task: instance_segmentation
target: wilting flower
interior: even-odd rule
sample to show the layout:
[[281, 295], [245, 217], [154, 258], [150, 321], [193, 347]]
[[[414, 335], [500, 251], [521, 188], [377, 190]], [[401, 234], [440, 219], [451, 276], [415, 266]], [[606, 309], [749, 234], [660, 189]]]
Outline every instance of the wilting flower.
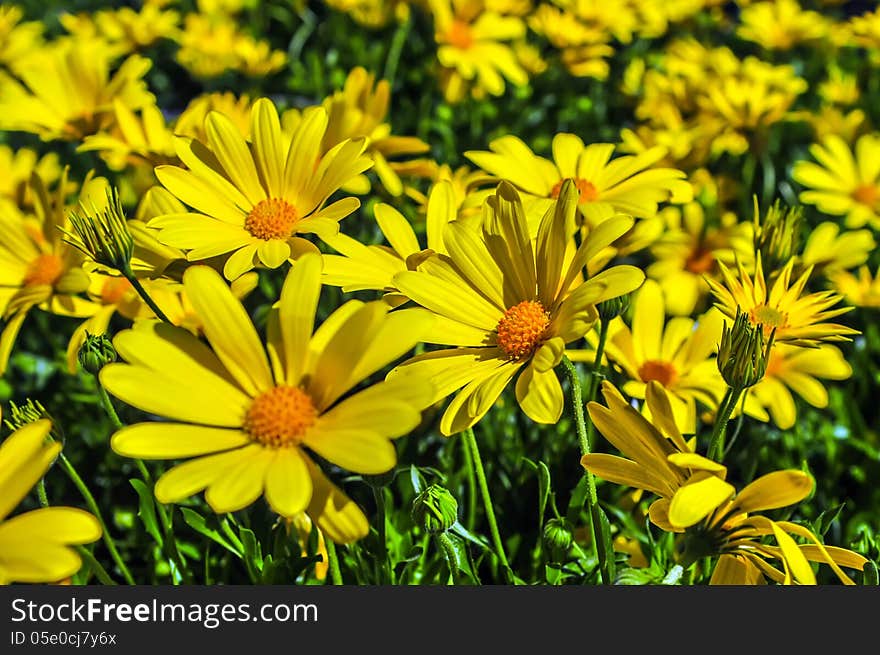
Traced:
[[583, 280], [585, 264], [633, 225], [630, 216], [611, 217], [595, 230], [575, 250], [572, 238], [577, 199], [577, 189], [571, 181], [564, 184], [559, 197], [540, 221], [537, 239], [531, 240], [520, 196], [511, 185], [503, 181], [485, 204], [482, 224], [475, 227], [459, 220], [447, 224], [442, 239], [448, 255], [434, 255], [393, 278], [397, 290], [438, 316], [426, 341], [454, 347], [428, 352], [402, 363], [390, 374], [393, 379], [430, 379], [436, 384], [434, 402], [458, 391], [441, 418], [440, 431], [447, 436], [472, 427], [485, 415], [511, 380], [519, 374], [515, 387], [516, 398], [523, 411], [537, 423], [557, 422], [563, 409], [563, 392], [554, 369], [559, 364], [567, 344], [582, 338], [596, 319], [595, 303], [633, 291], [644, 279], [643, 272], [629, 265], [615, 266]]
[[159, 229], [158, 238], [163, 243], [184, 249], [188, 260], [193, 261], [221, 255], [226, 256], [223, 272], [230, 281], [251, 270], [259, 263], [268, 268], [276, 268], [306, 251], [317, 252], [317, 247], [298, 234], [338, 232], [338, 221], [361, 205], [357, 198], [347, 197], [325, 206], [327, 199], [348, 181], [371, 166], [371, 160], [363, 154], [365, 140], [345, 140], [321, 156], [320, 148], [328, 120], [326, 111], [319, 106], [309, 109], [295, 132], [288, 138], [282, 135], [278, 114], [271, 100], [263, 98], [254, 103], [251, 113], [253, 142], [246, 141], [231, 120], [217, 112], [210, 112], [205, 120], [207, 143], [181, 138], [175, 140], [179, 158], [187, 168], [160, 165], [155, 172], [161, 184], [179, 199], [194, 208], [195, 212], [157, 216], [148, 224]]
[[775, 341], [789, 343], [793, 345], [811, 347], [827, 341], [850, 341], [849, 336], [860, 332], [843, 325], [825, 322], [829, 319], [851, 311], [852, 307], [831, 308], [841, 300], [840, 296], [831, 291], [826, 291], [804, 294], [804, 289], [812, 271], [811, 267], [807, 268], [793, 284], [791, 281], [794, 259], [789, 260], [768, 289], [763, 270], [761, 256], [758, 252], [754, 280], [744, 269], [740, 262], [737, 266], [737, 274], [732, 273], [724, 264], [720, 264], [724, 284], [707, 278], [716, 300], [715, 306], [730, 318], [734, 318], [738, 307], [748, 314], [753, 325], [762, 325], [766, 336], [775, 331]]
[[368, 526], [362, 511], [337, 488], [306, 453], [306, 448], [335, 465], [364, 474], [387, 472], [397, 461], [392, 439], [405, 435], [421, 421], [418, 408], [429, 394], [428, 382], [380, 382], [346, 396], [359, 383], [413, 347], [430, 323], [431, 315], [419, 309], [390, 312], [386, 303], [351, 301], [335, 311], [319, 329], [312, 331], [320, 290], [320, 256], [304, 255], [288, 273], [278, 305], [269, 318], [267, 353], [248, 314], [217, 272], [203, 264], [189, 267], [182, 277], [187, 296], [201, 319], [207, 344], [186, 330], [155, 322], [142, 322], [116, 335], [113, 343], [123, 361], [102, 368], [100, 382], [119, 399], [170, 421], [148, 421], [125, 427], [112, 436], [111, 447], [121, 455], [146, 459], [189, 459], [165, 472], [156, 483], [155, 494], [162, 503], [178, 502], [202, 490], [209, 505], [220, 514], [249, 506], [263, 494], [274, 512], [291, 519], [305, 510], [331, 540], [344, 543], [364, 537]]
[[0, 584], [58, 582], [76, 573], [82, 565], [81, 557], [72, 546], [93, 542], [101, 537], [102, 529], [97, 519], [86, 511], [70, 507], [46, 507], [22, 513], [10, 518], [9, 514], [50, 468], [62, 448], [61, 443], [48, 439], [52, 423], [47, 419], [41, 419], [17, 429], [0, 444]]

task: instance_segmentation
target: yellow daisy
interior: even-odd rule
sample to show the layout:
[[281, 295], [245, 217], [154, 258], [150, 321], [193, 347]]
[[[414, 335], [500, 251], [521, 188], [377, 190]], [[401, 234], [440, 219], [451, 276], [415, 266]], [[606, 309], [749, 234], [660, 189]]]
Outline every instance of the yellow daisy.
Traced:
[[[62, 316], [87, 317], [95, 313], [99, 306], [81, 295], [88, 289], [90, 282], [89, 274], [82, 268], [83, 256], [78, 250], [64, 242], [62, 228], [69, 228], [68, 213], [70, 208], [66, 202], [67, 175], [66, 168], [51, 197], [38, 176], [32, 179], [32, 188], [36, 204], [35, 216], [25, 215], [8, 200], [0, 199], [0, 302], [4, 323], [0, 341], [0, 376], [5, 372], [11, 352], [25, 318], [34, 307]], [[83, 199], [93, 194], [104, 193], [105, 181], [99, 177], [85, 183], [80, 194]]]
[[174, 39], [178, 37], [180, 16], [179, 12], [172, 10], [164, 10], [160, 3], [146, 1], [138, 12], [130, 7], [98, 10], [90, 14], [85, 12], [77, 14], [61, 13], [58, 20], [68, 32], [80, 39], [102, 39], [109, 44], [114, 55], [124, 55], [143, 50], [153, 45], [161, 39]]
[[816, 348], [800, 348], [779, 343], [773, 345], [764, 375], [760, 382], [749, 389], [745, 398], [744, 413], [764, 421], [771, 419], [781, 430], [794, 427], [797, 411], [792, 391], [813, 407], [824, 408], [829, 404], [828, 392], [819, 379], [844, 380], [852, 376], [852, 368], [839, 349], [827, 343]]
[[554, 136], [552, 144], [553, 162], [536, 155], [517, 136], [509, 135], [493, 140], [489, 145], [491, 151], [466, 151], [465, 156], [488, 173], [509, 182], [533, 198], [550, 199], [558, 197], [563, 181], [569, 178], [574, 179], [578, 192], [578, 206], [590, 225], [596, 225], [606, 218], [617, 213], [626, 213], [638, 218], [649, 218], [655, 215], [661, 202], [683, 203], [692, 200], [693, 190], [684, 172], [669, 168], [652, 168], [666, 153], [665, 148], [655, 147], [640, 155], [612, 158], [616, 146], [609, 143], [597, 143], [586, 146], [577, 135], [566, 133], [560, 133]]
[[[725, 384], [718, 371], [714, 356], [721, 335], [722, 317], [720, 313], [711, 309], [696, 320], [689, 317], [674, 317], [666, 320], [665, 295], [657, 281], [647, 279], [639, 290], [633, 303], [632, 327], [627, 327], [621, 316], [610, 322], [605, 352], [609, 359], [620, 367], [629, 379], [621, 389], [630, 397], [644, 399], [647, 384], [654, 380], [666, 390], [676, 423], [683, 432], [692, 434], [696, 431], [697, 402], [714, 409], [725, 391]], [[590, 339], [595, 342], [595, 333], [590, 333]]]
[[799, 194], [800, 202], [815, 206], [820, 212], [835, 216], [844, 216], [846, 227], [857, 228], [868, 224], [875, 229], [880, 229], [880, 147], [880, 133], [869, 133], [859, 137], [855, 144], [854, 152], [840, 136], [830, 134], [820, 143], [813, 144], [810, 148], [810, 153], [817, 162], [797, 161], [792, 170], [792, 178], [806, 189]]
[[873, 277], [868, 266], [860, 266], [856, 275], [848, 271], [837, 271], [830, 276], [834, 289], [850, 303], [858, 307], [880, 308], [880, 266]]
[[814, 43], [825, 38], [829, 34], [830, 21], [820, 13], [802, 9], [797, 0], [775, 0], [752, 4], [742, 10], [740, 16], [741, 23], [736, 32], [738, 37], [758, 44], [767, 49], [774, 50], [789, 50], [798, 44]]
[[326, 110], [318, 106], [307, 110], [301, 123], [290, 138], [283, 137], [276, 108], [270, 99], [263, 98], [254, 103], [251, 113], [253, 142], [246, 141], [231, 120], [217, 112], [210, 112], [205, 120], [207, 143], [181, 138], [174, 139], [178, 156], [186, 167], [158, 166], [155, 172], [161, 184], [179, 199], [197, 211], [189, 213], [158, 216], [148, 224], [158, 229], [160, 242], [186, 250], [187, 260], [194, 261], [221, 255], [226, 257], [222, 272], [231, 281], [259, 264], [272, 269], [308, 250], [317, 252], [317, 247], [299, 234], [332, 234], [338, 231], [338, 222], [361, 205], [356, 198], [347, 197], [325, 206], [326, 200], [344, 184], [370, 167], [372, 162], [363, 152], [366, 144], [363, 139], [343, 141], [322, 156], [320, 149], [328, 121]]
[[478, 95], [485, 93], [495, 96], [503, 95], [505, 88], [505, 78], [516, 86], [522, 86], [528, 84], [528, 74], [518, 61], [510, 42], [523, 38], [526, 33], [526, 24], [520, 17], [503, 15], [486, 8], [483, 0], [428, 0], [427, 4], [433, 17], [435, 38], [438, 45], [437, 56], [445, 74], [441, 76], [445, 97], [448, 102], [458, 102], [464, 95], [469, 87]]
[[841, 300], [841, 296], [827, 290], [813, 293], [804, 294], [806, 284], [812, 272], [812, 267], [807, 267], [797, 280], [791, 283], [792, 272], [795, 260], [791, 259], [778, 274], [769, 289], [763, 270], [761, 256], [758, 252], [754, 280], [744, 269], [742, 263], [738, 262], [736, 276], [723, 263], [719, 263], [724, 284], [707, 278], [716, 301], [715, 306], [729, 318], [734, 319], [738, 307], [747, 314], [752, 325], [762, 325], [767, 338], [775, 329], [775, 342], [811, 347], [825, 341], [850, 341], [849, 335], [860, 334], [857, 330], [839, 324], [824, 322], [829, 319], [851, 311], [852, 307], [830, 308]]
[[94, 542], [102, 536], [101, 525], [94, 516], [81, 509], [69, 507], [47, 507], [25, 512], [9, 518], [9, 514], [51, 467], [62, 448], [61, 444], [48, 439], [51, 423], [46, 419], [41, 419], [16, 430], [0, 444], [0, 585], [15, 583], [51, 583], [60, 581], [71, 576], [79, 570], [82, 564], [80, 556], [71, 546]]
[[54, 152], [40, 154], [35, 150], [28, 148], [13, 149], [4, 144], [0, 144], [0, 195], [9, 198], [19, 207], [29, 211], [33, 206], [33, 196], [30, 185], [31, 177], [35, 174], [39, 176], [46, 186], [51, 186], [60, 178], [62, 171], [58, 154]]
[[331, 463], [362, 474], [381, 474], [396, 465], [396, 452], [392, 439], [405, 435], [421, 421], [419, 409], [429, 392], [428, 384], [381, 382], [350, 394], [357, 384], [412, 348], [432, 319], [422, 309], [390, 312], [386, 303], [350, 301], [332, 313], [317, 330], [312, 330], [320, 292], [321, 258], [308, 253], [295, 264], [286, 278], [277, 307], [269, 318], [267, 353], [244, 307], [213, 268], [194, 264], [183, 275], [184, 290], [201, 320], [208, 345], [186, 330], [149, 320], [117, 334], [113, 342], [123, 362], [108, 365], [100, 371], [101, 383], [117, 398], [144, 411], [171, 420], [143, 422], [120, 429], [111, 439], [111, 446], [119, 455], [145, 459], [188, 459], [160, 476], [154, 492], [161, 503], [175, 503], [206, 489], [205, 498], [216, 513], [240, 510], [264, 495], [271, 509], [287, 519], [305, 511], [334, 542], [350, 542], [366, 535], [368, 527], [363, 512], [330, 481], [306, 452], [311, 451]]
[[595, 230], [575, 250], [572, 238], [577, 192], [573, 183], [564, 184], [560, 197], [543, 216], [536, 239], [530, 239], [523, 205], [514, 187], [503, 181], [485, 204], [482, 225], [476, 229], [457, 220], [446, 225], [442, 240], [449, 255], [434, 255], [393, 278], [396, 289], [437, 316], [437, 321], [425, 341], [454, 347], [432, 351], [406, 361], [391, 372], [390, 378], [404, 380], [430, 379], [436, 384], [434, 403], [458, 391], [441, 418], [440, 431], [449, 436], [473, 426], [484, 416], [511, 380], [519, 374], [515, 387], [516, 398], [523, 411], [537, 423], [555, 423], [563, 410], [563, 392], [554, 369], [560, 362], [567, 344], [582, 338], [596, 319], [595, 303], [633, 291], [644, 280], [644, 273], [630, 265], [614, 266], [583, 281], [585, 264], [633, 225], [631, 216], [612, 217]]
[[830, 221], [821, 223], [811, 230], [799, 259], [800, 266], [814, 266], [814, 271], [821, 272], [827, 277], [839, 271], [854, 268], [865, 263], [876, 247], [876, 243], [871, 231], [866, 229], [841, 231], [838, 224]]
[[20, 22], [25, 13], [21, 6], [9, 5], [2, 5], [0, 9], [0, 63], [14, 70], [18, 63], [22, 61], [27, 55], [38, 49], [44, 47], [43, 32], [45, 28], [42, 22], [38, 21]]

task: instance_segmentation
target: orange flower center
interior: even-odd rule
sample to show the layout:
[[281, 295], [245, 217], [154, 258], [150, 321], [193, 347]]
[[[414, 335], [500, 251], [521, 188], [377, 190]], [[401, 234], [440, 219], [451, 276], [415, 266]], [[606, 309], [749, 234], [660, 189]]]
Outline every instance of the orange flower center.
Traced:
[[712, 271], [715, 265], [715, 258], [711, 250], [701, 247], [696, 247], [685, 262], [685, 268], [690, 272], [696, 274], [703, 274]]
[[284, 200], [276, 198], [263, 199], [251, 210], [246, 219], [244, 226], [247, 231], [255, 237], [263, 240], [286, 239], [291, 236], [293, 228], [299, 217], [295, 208], [289, 203]]
[[[594, 201], [599, 198], [599, 193], [596, 187], [590, 181], [579, 178], [574, 178], [575, 185], [579, 192], [579, 203]], [[556, 183], [551, 191], [551, 198], [558, 198], [563, 184], [565, 180], [563, 179]]]
[[765, 304], [755, 308], [750, 311], [750, 319], [753, 325], [762, 324], [765, 337], [768, 337], [774, 328], [778, 329], [783, 328], [787, 325], [788, 314]]
[[523, 301], [507, 309], [496, 328], [498, 346], [513, 360], [519, 360], [530, 356], [544, 340], [550, 321], [550, 316], [539, 301]]
[[880, 197], [880, 189], [873, 185], [867, 184], [869, 185], [863, 185], [855, 189], [852, 193], [853, 199], [862, 204], [872, 207], [876, 206]]
[[52, 254], [41, 254], [30, 263], [24, 278], [24, 286], [54, 285], [62, 275], [64, 271], [64, 266], [60, 257]]
[[658, 381], [664, 388], [670, 388], [677, 380], [678, 374], [674, 366], [670, 362], [655, 360], [649, 360], [644, 362], [638, 371], [639, 376], [642, 381], [646, 383], [653, 380]]
[[300, 388], [287, 385], [279, 385], [265, 392], [255, 399], [247, 413], [244, 422], [243, 428], [254, 440], [267, 447], [276, 448], [295, 446], [299, 444], [304, 434], [316, 421], [318, 413], [309, 395]]
[[101, 290], [101, 300], [103, 304], [110, 305], [118, 304], [133, 287], [129, 281], [123, 277], [110, 277], [105, 280]]
[[469, 49], [473, 44], [474, 40], [470, 25], [466, 22], [455, 18], [445, 36], [445, 40], [450, 44], [460, 49]]

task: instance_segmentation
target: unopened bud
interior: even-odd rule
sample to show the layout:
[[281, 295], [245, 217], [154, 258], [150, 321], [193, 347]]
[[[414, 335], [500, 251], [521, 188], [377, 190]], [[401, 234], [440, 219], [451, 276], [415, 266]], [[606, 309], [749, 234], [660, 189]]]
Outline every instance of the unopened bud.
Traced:
[[83, 370], [95, 376], [104, 366], [117, 360], [117, 354], [111, 340], [105, 335], [93, 335], [86, 333], [85, 339], [78, 352], [78, 361]]
[[760, 253], [762, 262], [765, 268], [769, 272], [777, 271], [784, 267], [792, 257], [796, 255], [800, 247], [803, 210], [800, 206], [788, 208], [781, 207], [778, 200], [770, 207], [761, 220], [756, 197], [754, 203], [754, 230], [753, 243], [755, 252]]
[[726, 321], [722, 327], [722, 334], [717, 359], [717, 366], [726, 383], [732, 388], [742, 390], [757, 384], [764, 376], [775, 334], [775, 329], [765, 343], [763, 324], [752, 325], [747, 315], [738, 308], [732, 326], [728, 327]]
[[447, 531], [457, 522], [458, 504], [456, 500], [448, 490], [436, 484], [432, 484], [419, 493], [414, 500], [411, 513], [413, 520], [428, 533], [434, 534]]
[[64, 241], [81, 251], [97, 263], [124, 273], [130, 272], [133, 249], [133, 239], [127, 223], [124, 211], [116, 189], [112, 188], [107, 190], [107, 204], [100, 209], [91, 202], [88, 208], [80, 201], [80, 212], [71, 212], [70, 220], [73, 231], [64, 230]]
[[52, 425], [50, 434], [53, 439], [59, 441], [63, 441], [64, 435], [59, 423], [54, 419], [40, 402], [31, 399], [27, 399], [24, 405], [18, 406], [14, 402], [10, 402], [10, 410], [7, 418], [3, 421], [9, 429], [13, 431], [42, 419], [49, 419]]
[[553, 518], [546, 522], [542, 535], [542, 541], [543, 547], [549, 561], [559, 563], [564, 561], [570, 549], [573, 542], [573, 529], [570, 523], [563, 518]]
[[630, 302], [630, 294], [623, 295], [608, 299], [598, 304], [597, 307], [598, 314], [602, 321], [607, 322], [623, 314], [628, 310]]

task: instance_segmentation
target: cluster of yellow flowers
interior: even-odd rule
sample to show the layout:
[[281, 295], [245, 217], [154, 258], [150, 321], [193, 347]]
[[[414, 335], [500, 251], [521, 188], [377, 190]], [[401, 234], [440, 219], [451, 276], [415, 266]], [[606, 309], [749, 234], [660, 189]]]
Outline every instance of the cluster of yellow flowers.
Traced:
[[[110, 443], [117, 454], [142, 460], [175, 460], [154, 485], [160, 503], [177, 503], [200, 493], [217, 514], [240, 510], [263, 498], [276, 514], [297, 524], [313, 524], [333, 543], [350, 543], [368, 534], [367, 516], [321, 466], [320, 460], [363, 475], [386, 473], [398, 463], [394, 440], [410, 433], [428, 412], [442, 410], [438, 429], [448, 437], [474, 428], [510, 387], [521, 411], [535, 423], [554, 424], [561, 418], [566, 398], [556, 370], [566, 362], [594, 362], [624, 379], [621, 389], [604, 382], [604, 404], [588, 403], [593, 424], [622, 455], [585, 453], [582, 463], [592, 474], [656, 494], [648, 516], [657, 527], [688, 536], [686, 558], [718, 556], [713, 583], [816, 582], [809, 561], [825, 562], [848, 585], [842, 566], [861, 570], [863, 556], [824, 544], [807, 528], [758, 514], [802, 501], [813, 490], [810, 476], [798, 471], [772, 471], [736, 492], [705, 429], [739, 412], [787, 430], [797, 421], [797, 397], [819, 409], [829, 404], [823, 380], [846, 380], [853, 370], [838, 346], [858, 332], [835, 319], [857, 306], [880, 306], [880, 280], [864, 267], [880, 225], [880, 133], [828, 133], [791, 171], [803, 204], [844, 223], [824, 222], [800, 242], [800, 208], [759, 207], [746, 219], [729, 211], [730, 181], [707, 170], [719, 156], [764, 153], [770, 132], [808, 87], [794, 69], [684, 39], [669, 42], [656, 62], [635, 59], [624, 76], [637, 124], [616, 143], [587, 143], [573, 132], [554, 133], [548, 153], [540, 154], [512, 133], [462, 154], [473, 164], [453, 171], [427, 157], [431, 147], [417, 137], [396, 135], [388, 118], [391, 87], [362, 68], [352, 69], [342, 88], [313, 105], [286, 109], [267, 97], [214, 93], [198, 96], [174, 118], [165, 117], [144, 79], [152, 63], [137, 51], [162, 37], [179, 42], [178, 61], [200, 78], [231, 70], [262, 76], [284, 64], [284, 55], [240, 32], [234, 17], [244, 3], [203, 1], [184, 18], [161, 2], [63, 19], [70, 36], [49, 43], [13, 9], [0, 14], [0, 130], [27, 132], [98, 155], [117, 177], [74, 180], [58, 157], [24, 149], [0, 149], [0, 374], [5, 372], [24, 322], [33, 310], [81, 319], [68, 344], [68, 367], [75, 374], [86, 335], [107, 334], [114, 316], [131, 323], [112, 337], [120, 360], [100, 367], [99, 382], [110, 394], [152, 418], [117, 430]], [[429, 0], [446, 99], [504, 93], [505, 82], [528, 83], [526, 26], [547, 38], [572, 74], [606, 78], [612, 45], [661, 36], [672, 23], [718, 9], [724, 2], [573, 1], [539, 5], [501, 0]], [[71, 508], [44, 508], [0, 523], [0, 582], [62, 579], [80, 566], [69, 546], [99, 539], [101, 527]], [[0, 522], [41, 477], [61, 449], [44, 420], [18, 429], [0, 447]], [[798, 10], [795, 1], [744, 7], [739, 35], [771, 50], [840, 37], [834, 26]], [[370, 204], [380, 243], [352, 237], [361, 197], [378, 190], [391, 201], [414, 199], [420, 207], [417, 226], [390, 201]], [[283, 272], [283, 286], [259, 328], [243, 304], [262, 270]], [[405, 3], [330, 3], [372, 27], [408, 16]], [[323, 286], [375, 294], [376, 300], [348, 300], [317, 321]], [[869, 15], [843, 26], [862, 47], [875, 49]], [[849, 102], [836, 84], [826, 90], [831, 106]], [[770, 10], [776, 32], [760, 32]], [[41, 524], [62, 526], [49, 538]]]

